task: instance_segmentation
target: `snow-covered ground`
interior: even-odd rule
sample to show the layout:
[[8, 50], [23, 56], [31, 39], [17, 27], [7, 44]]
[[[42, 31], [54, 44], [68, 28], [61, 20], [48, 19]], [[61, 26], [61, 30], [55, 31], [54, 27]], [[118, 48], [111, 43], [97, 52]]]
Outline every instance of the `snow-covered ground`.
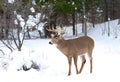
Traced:
[[[91, 75], [89, 72], [89, 61], [87, 57], [87, 61], [84, 68], [83, 69], [82, 73], [77, 75], [76, 74], [74, 65], [72, 65], [72, 74], [71, 76], [67, 76], [68, 71], [68, 67], [67, 58], [58, 50], [57, 50], [55, 46], [47, 44], [50, 40], [51, 39], [47, 39], [25, 40], [23, 47], [21, 52], [18, 52], [17, 50], [12, 53], [9, 52], [6, 48], [2, 47], [3, 51], [7, 54], [5, 55], [0, 55], [0, 81], [3, 82], [26, 82], [24, 81], [31, 82], [41, 82], [39, 81], [46, 82], [101, 82], [119, 82], [120, 80], [119, 75], [120, 77], [120, 44], [119, 46], [120, 41], [119, 33], [120, 32], [116, 32], [118, 38], [115, 38], [114, 36], [115, 31], [112, 29], [111, 30], [111, 35], [109, 38], [107, 35], [107, 24], [98, 24], [100, 25], [96, 25], [96, 27], [91, 29], [88, 31], [88, 35], [94, 39], [95, 43], [95, 47], [93, 53], [93, 72]], [[32, 63], [31, 61], [35, 62], [39, 67], [40, 68], [39, 70], [31, 69], [28, 71], [23, 71], [21, 67], [25, 64], [28, 67], [30, 67]], [[110, 27], [111, 28], [115, 28], [119, 30], [119, 25], [117, 25], [117, 21], [114, 21], [109, 24], [111, 24]], [[81, 62], [80, 59], [79, 59], [78, 63], [80, 66]], [[66, 29], [66, 30], [68, 34], [71, 32], [67, 31], [70, 29]], [[19, 71], [18, 71], [16, 70], [21, 70]], [[106, 25], [106, 29], [105, 27]]]

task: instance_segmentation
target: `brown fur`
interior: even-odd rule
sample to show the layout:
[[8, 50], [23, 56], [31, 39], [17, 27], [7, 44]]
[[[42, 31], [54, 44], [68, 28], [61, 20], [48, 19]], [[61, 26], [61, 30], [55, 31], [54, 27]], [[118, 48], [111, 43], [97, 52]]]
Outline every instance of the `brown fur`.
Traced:
[[[74, 63], [76, 68], [76, 72], [77, 74], [81, 73], [83, 68], [86, 61], [85, 56], [84, 54], [87, 53], [89, 57], [90, 61], [90, 73], [92, 73], [92, 53], [94, 46], [94, 40], [91, 38], [87, 36], [83, 36], [78, 38], [66, 40], [64, 39], [59, 35], [55, 35], [52, 39], [50, 43], [52, 44], [56, 44], [56, 47], [66, 56], [68, 60], [69, 68], [68, 75], [71, 75], [71, 68], [72, 58], [74, 59]], [[82, 64], [80, 69], [78, 72], [77, 62], [78, 56], [80, 56], [82, 60]]]

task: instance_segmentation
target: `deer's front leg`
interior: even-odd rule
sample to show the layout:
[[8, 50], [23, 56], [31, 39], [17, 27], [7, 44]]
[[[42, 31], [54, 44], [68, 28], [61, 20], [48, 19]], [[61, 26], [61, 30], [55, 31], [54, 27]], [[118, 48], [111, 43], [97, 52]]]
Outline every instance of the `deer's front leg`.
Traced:
[[72, 57], [66, 57], [68, 58], [68, 62], [69, 66], [68, 76], [71, 75], [71, 67], [72, 61]]
[[73, 59], [74, 57], [74, 63], [76, 70], [76, 74], [78, 74], [78, 69], [77, 64], [78, 56], [74, 56]]

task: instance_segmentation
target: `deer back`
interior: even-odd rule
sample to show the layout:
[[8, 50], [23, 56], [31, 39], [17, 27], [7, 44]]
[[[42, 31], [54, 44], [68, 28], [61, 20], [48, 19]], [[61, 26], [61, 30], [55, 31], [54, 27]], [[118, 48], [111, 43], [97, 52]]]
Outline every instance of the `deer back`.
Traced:
[[92, 51], [94, 47], [94, 43], [93, 39], [87, 36], [82, 36], [84, 37], [80, 37], [75, 39], [64, 40], [64, 39], [59, 42], [59, 44], [57, 44], [57, 48], [66, 55], [72, 55], [70, 56], [82, 54], [89, 52], [89, 50]]

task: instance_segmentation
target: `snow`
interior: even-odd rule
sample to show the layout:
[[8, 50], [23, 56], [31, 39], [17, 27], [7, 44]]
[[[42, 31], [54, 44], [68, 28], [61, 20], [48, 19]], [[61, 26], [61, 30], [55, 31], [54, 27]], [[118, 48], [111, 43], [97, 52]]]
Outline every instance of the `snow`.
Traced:
[[[67, 76], [68, 70], [68, 66], [67, 59], [54, 45], [50, 45], [48, 44], [50, 40], [51, 39], [45, 39], [25, 40], [24, 44], [22, 48], [22, 51], [20, 52], [16, 50], [11, 53], [7, 48], [3, 47], [0, 48], [5, 52], [6, 55], [2, 55], [2, 53], [0, 53], [0, 80], [3, 82], [26, 82], [24, 81], [31, 82], [41, 82], [39, 81], [46, 82], [114, 82], [119, 82], [120, 80], [119, 78], [120, 74], [120, 64], [119, 66], [120, 58], [120, 48], [119, 41], [120, 43], [119, 33], [117, 33], [117, 38], [114, 37], [114, 32], [113, 28], [119, 29], [119, 25], [117, 25], [117, 20], [110, 22], [111, 34], [111, 35], [109, 38], [107, 35], [107, 22], [105, 28], [105, 24], [99, 24], [94, 27], [96, 28], [93, 28], [89, 29], [88, 34], [88, 35], [94, 39], [95, 43], [95, 47], [93, 53], [93, 72], [91, 75], [89, 72], [89, 60], [87, 56], [86, 55], [87, 61], [84, 68], [83, 69], [82, 73], [77, 75], [76, 74], [74, 65], [72, 63], [72, 74], [71, 76]], [[25, 65], [29, 68], [32, 64], [32, 62], [36, 63], [39, 67], [40, 68], [39, 70], [33, 69], [33, 68], [27, 71], [23, 71], [21, 67], [24, 65]], [[70, 33], [71, 28], [67, 29], [65, 30], [67, 30], [67, 34], [63, 37], [67, 38], [67, 37], [71, 32]], [[80, 66], [81, 62], [80, 59], [79, 59], [78, 63]], [[80, 24], [77, 26], [80, 30], [79, 26], [81, 26]], [[103, 33], [104, 30], [102, 29], [105, 29], [105, 33]]]
[[8, 3], [12, 3], [10, 4], [14, 3], [14, 0], [8, 0]]
[[35, 10], [32, 6], [30, 9], [33, 14], [35, 11]]

